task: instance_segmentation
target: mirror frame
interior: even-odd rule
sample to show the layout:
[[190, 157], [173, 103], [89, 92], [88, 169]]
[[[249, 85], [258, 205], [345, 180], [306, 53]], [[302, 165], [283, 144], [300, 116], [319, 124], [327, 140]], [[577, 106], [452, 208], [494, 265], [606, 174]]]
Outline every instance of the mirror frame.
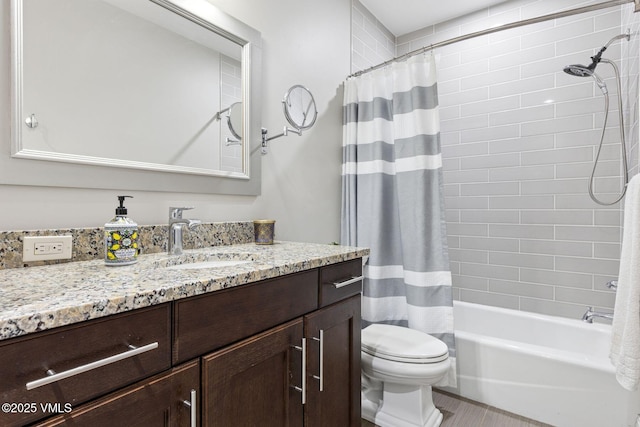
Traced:
[[23, 82], [22, 66], [23, 32], [23, 0], [11, 0], [11, 47], [12, 67], [11, 104], [12, 108], [10, 150], [5, 151], [8, 155], [0, 155], [0, 184], [131, 190], [152, 191], [167, 191], [218, 194], [259, 195], [261, 190], [260, 144], [262, 39], [260, 32], [225, 13], [205, 0], [148, 0], [177, 14], [190, 21], [237, 43], [242, 47], [242, 71], [243, 133], [245, 144], [243, 148], [244, 173], [217, 171], [203, 175], [198, 172], [179, 167], [140, 162], [127, 162], [97, 158], [97, 161], [89, 161], [83, 156], [26, 150], [22, 146], [22, 136], [24, 121], [22, 114]]

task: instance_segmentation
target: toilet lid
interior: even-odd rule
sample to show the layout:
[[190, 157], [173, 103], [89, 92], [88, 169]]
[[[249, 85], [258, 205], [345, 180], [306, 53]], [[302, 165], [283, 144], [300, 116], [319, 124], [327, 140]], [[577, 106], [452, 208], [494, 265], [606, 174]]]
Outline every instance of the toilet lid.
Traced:
[[425, 333], [417, 330], [393, 325], [377, 324], [372, 324], [362, 330], [361, 338], [362, 342], [362, 351], [379, 358], [409, 363], [435, 363], [448, 359], [448, 348], [446, 344], [440, 340]]

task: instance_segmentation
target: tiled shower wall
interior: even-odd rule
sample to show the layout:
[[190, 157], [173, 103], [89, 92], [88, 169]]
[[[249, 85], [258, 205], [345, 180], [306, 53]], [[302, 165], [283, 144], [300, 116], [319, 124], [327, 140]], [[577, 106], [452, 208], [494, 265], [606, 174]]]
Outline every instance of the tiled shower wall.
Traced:
[[[581, 316], [588, 304], [605, 311], [613, 307], [614, 295], [604, 284], [617, 276], [621, 236], [622, 210], [620, 203], [609, 207], [597, 205], [589, 199], [587, 187], [603, 121], [603, 95], [590, 78], [571, 77], [562, 72], [564, 65], [590, 62], [589, 58], [612, 37], [630, 28], [633, 34], [631, 42], [617, 41], [603, 55], [617, 62], [623, 73], [623, 98], [632, 174], [638, 169], [638, 87], [638, 18], [629, 5], [574, 16], [500, 32], [437, 49], [446, 199], [451, 264], [456, 299], [575, 318]], [[572, 0], [513, 0], [491, 8], [397, 38], [397, 55], [459, 35], [590, 3]], [[619, 160], [617, 90], [610, 67], [602, 63], [598, 68], [612, 95], [608, 127], [597, 173], [596, 192], [603, 200], [613, 200], [621, 184]]]
[[395, 57], [396, 47], [396, 38], [386, 27], [357, 0], [352, 0], [352, 32], [351, 36], [352, 52], [352, 64], [351, 71], [356, 72], [389, 60]]

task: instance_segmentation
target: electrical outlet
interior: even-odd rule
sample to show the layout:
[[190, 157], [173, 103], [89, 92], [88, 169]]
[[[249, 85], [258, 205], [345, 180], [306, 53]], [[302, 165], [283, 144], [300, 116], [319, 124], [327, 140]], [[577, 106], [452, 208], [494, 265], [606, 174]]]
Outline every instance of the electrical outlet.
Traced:
[[23, 243], [23, 262], [31, 261], [69, 259], [72, 257], [72, 236], [68, 235], [61, 235], [57, 236], [25, 236]]

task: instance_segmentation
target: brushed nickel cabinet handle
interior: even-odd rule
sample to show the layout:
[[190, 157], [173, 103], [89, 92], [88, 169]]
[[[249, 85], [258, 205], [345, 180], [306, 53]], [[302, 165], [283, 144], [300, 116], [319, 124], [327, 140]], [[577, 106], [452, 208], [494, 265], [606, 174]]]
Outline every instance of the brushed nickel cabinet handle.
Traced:
[[302, 363], [302, 376], [301, 387], [292, 386], [295, 390], [301, 393], [302, 403], [303, 405], [306, 404], [306, 338], [302, 338], [301, 346], [292, 346], [295, 350], [301, 351]]
[[183, 404], [190, 409], [190, 427], [197, 427], [197, 409], [196, 394], [196, 390], [192, 389], [190, 392], [190, 400], [183, 400]]
[[129, 346], [130, 350], [96, 361], [83, 365], [58, 373], [50, 369], [46, 371], [48, 376], [43, 378], [26, 383], [26, 389], [31, 390], [46, 385], [101, 367], [144, 353], [159, 347], [158, 341], [141, 347]]
[[347, 286], [364, 279], [363, 278], [362, 274], [361, 276], [353, 277], [344, 281], [340, 282], [333, 282], [333, 284], [334, 288], [338, 289], [342, 287]]
[[314, 340], [319, 342], [319, 358], [320, 362], [319, 371], [319, 376], [314, 375], [313, 377], [319, 381], [319, 391], [323, 392], [324, 364], [324, 332], [321, 328], [319, 331], [319, 338], [313, 337], [313, 341]]

